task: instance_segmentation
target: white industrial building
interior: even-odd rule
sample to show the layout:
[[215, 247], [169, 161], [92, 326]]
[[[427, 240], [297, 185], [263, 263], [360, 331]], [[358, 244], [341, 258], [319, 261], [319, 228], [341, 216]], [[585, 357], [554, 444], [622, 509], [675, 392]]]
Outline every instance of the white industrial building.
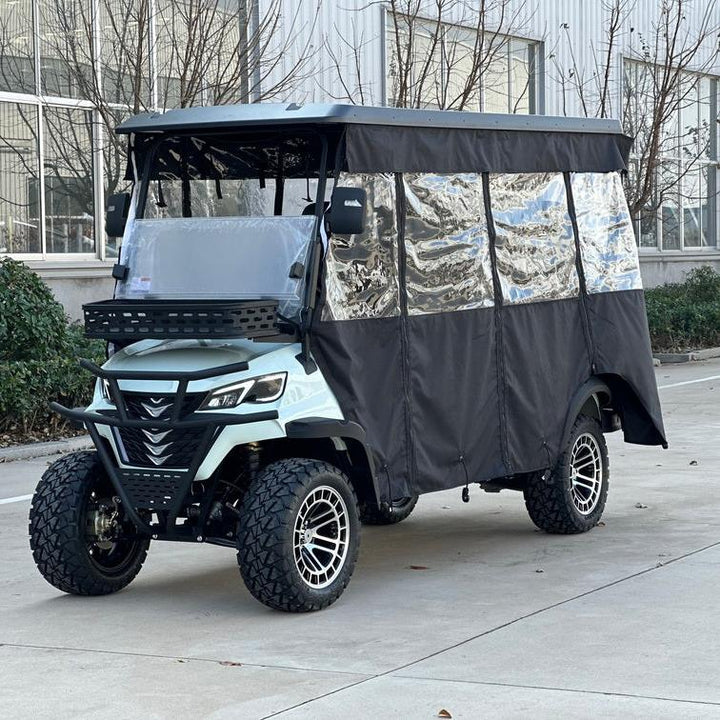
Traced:
[[[0, 252], [26, 261], [45, 278], [75, 317], [82, 301], [107, 297], [112, 287], [108, 274], [117, 249], [105, 236], [102, 209], [108, 189], [119, 188], [119, 159], [107, 137], [108, 111], [119, 119], [130, 114], [128, 96], [141, 93], [144, 107], [173, 106], [187, 89], [187, 79], [175, 68], [173, 44], [184, 42], [183, 0], [0, 0]], [[468, 88], [477, 17], [472, 10], [481, 2], [447, 1], [440, 41], [430, 2], [413, 23], [411, 56], [416, 67], [404, 77], [413, 104], [452, 106], [452, 99], [463, 94], [463, 109], [553, 115], [596, 115], [603, 87], [605, 114], [623, 119], [631, 106], [640, 113], [647, 98], [638, 90], [646, 65], [658, 57], [655, 44], [662, 0], [624, 0], [624, 14], [609, 48], [613, 0], [489, 0], [486, 32], [493, 35], [494, 49], [476, 84]], [[247, 38], [273, 32], [267, 43], [252, 42], [239, 56], [246, 71], [190, 93], [193, 102], [269, 99], [277, 102], [350, 101], [371, 104], [394, 104], [398, 90], [397, 47], [407, 47], [407, 21], [397, 23], [390, 3], [343, 0], [213, 0], [230, 30], [223, 35], [230, 60]], [[720, 8], [705, 0], [684, 0], [681, 29], [686, 42], [702, 33], [707, 35], [680, 78], [684, 92], [683, 106], [665, 120], [662, 136], [676, 138], [663, 148], [662, 174], [673, 181], [657, 207], [637, 218], [637, 234], [645, 285], [680, 279], [684, 270], [705, 262], [720, 267], [718, 203], [718, 34]], [[141, 56], [123, 59], [116, 36], [120, 33]], [[210, 60], [196, 65], [207, 78], [218, 71]], [[87, 74], [103, 95], [102, 107], [87, 84]], [[225, 51], [214, 50], [211, 57], [223, 59]], [[414, 4], [405, 0], [396, 5], [406, 8]]]

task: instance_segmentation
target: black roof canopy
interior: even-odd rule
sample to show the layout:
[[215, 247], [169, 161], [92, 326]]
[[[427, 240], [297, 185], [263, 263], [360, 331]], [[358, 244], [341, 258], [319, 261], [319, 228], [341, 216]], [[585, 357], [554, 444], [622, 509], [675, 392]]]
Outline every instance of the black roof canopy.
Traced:
[[176, 135], [239, 134], [259, 131], [277, 135], [312, 130], [323, 132], [337, 139], [342, 133], [345, 142], [342, 169], [352, 172], [523, 172], [566, 171], [605, 172], [625, 169], [632, 139], [624, 135], [618, 120], [410, 109], [333, 104], [300, 105], [291, 103], [232, 105], [188, 108], [134, 116], [119, 126], [117, 133], [136, 135], [136, 147], [141, 155], [151, 138]]

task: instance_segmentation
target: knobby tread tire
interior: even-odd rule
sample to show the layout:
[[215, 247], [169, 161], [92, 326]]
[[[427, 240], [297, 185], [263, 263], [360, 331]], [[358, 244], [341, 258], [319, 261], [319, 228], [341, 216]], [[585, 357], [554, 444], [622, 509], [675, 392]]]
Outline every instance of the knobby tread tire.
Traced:
[[376, 525], [376, 526], [396, 524], [406, 519], [413, 512], [418, 500], [418, 495], [407, 498], [408, 502], [398, 507], [393, 506], [392, 511], [386, 507], [381, 507], [374, 503], [363, 503], [360, 507], [360, 519], [363, 525]]
[[[358, 554], [360, 526], [355, 492], [347, 477], [337, 468], [325, 462], [309, 459], [290, 459], [276, 462], [268, 466], [253, 480], [240, 508], [237, 539], [237, 559], [242, 577], [250, 593], [262, 603], [274, 609], [290, 612], [305, 612], [323, 609], [339, 598], [350, 580]], [[328, 588], [314, 589], [305, 584], [295, 566], [292, 545], [293, 526], [300, 504], [313, 487], [322, 484], [331, 484], [342, 493], [350, 516], [350, 544], [342, 572]]]
[[[552, 534], [576, 534], [586, 532], [596, 526], [602, 515], [605, 506], [609, 484], [609, 466], [607, 448], [600, 424], [596, 419], [585, 415], [579, 415], [570, 432], [568, 444], [549, 478], [545, 479], [542, 472], [530, 474], [524, 492], [524, 499], [529, 516], [538, 528]], [[575, 509], [570, 492], [570, 464], [572, 448], [578, 436], [590, 431], [599, 443], [603, 465], [603, 484], [598, 502], [593, 512], [586, 516], [582, 515]]]
[[128, 569], [122, 575], [109, 577], [91, 564], [83, 531], [84, 520], [81, 516], [86, 495], [91, 485], [103, 479], [105, 474], [95, 451], [79, 451], [64, 456], [53, 463], [43, 474], [33, 497], [29, 517], [30, 544], [34, 560], [41, 574], [51, 585], [64, 592], [77, 595], [92, 596], [114, 593], [128, 585], [140, 570], [147, 554], [149, 539], [136, 544], [136, 556]]

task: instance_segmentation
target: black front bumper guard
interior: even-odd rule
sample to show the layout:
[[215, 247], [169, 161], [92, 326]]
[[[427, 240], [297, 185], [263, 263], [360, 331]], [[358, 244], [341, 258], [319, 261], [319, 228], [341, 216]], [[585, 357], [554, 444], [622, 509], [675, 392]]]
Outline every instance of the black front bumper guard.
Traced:
[[[199, 468], [217, 436], [217, 431], [227, 426], [253, 423], [278, 419], [278, 413], [274, 410], [238, 415], [220, 413], [196, 412], [182, 419], [180, 417], [188, 383], [193, 380], [205, 379], [247, 370], [248, 364], [243, 362], [188, 372], [106, 370], [87, 360], [80, 360], [80, 365], [94, 375], [108, 382], [110, 394], [117, 411], [97, 412], [68, 408], [54, 402], [50, 403], [51, 409], [69, 420], [83, 424], [88, 430], [100, 458], [127, 515], [139, 531], [153, 537], [160, 536], [180, 540], [203, 541], [204, 529], [210, 512], [215, 482], [204, 495], [197, 521], [191, 532], [182, 532], [175, 524]], [[113, 427], [145, 429], [155, 431], [159, 428], [171, 430], [205, 427], [205, 429], [191, 464], [187, 469], [119, 468], [98, 431], [97, 425], [107, 425]], [[169, 420], [155, 419], [146, 420], [129, 417], [118, 380], [166, 380], [179, 382]], [[166, 514], [165, 525], [147, 523], [138, 512], [131, 488], [153, 482], [163, 484], [163, 494], [153, 509]]]

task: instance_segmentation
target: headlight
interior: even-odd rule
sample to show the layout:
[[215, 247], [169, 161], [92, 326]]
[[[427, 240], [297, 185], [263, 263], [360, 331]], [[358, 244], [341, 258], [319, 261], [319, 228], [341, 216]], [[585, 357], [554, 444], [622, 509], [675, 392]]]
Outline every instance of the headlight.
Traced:
[[223, 409], [235, 407], [244, 402], [255, 403], [263, 403], [272, 402], [281, 397], [284, 391], [287, 377], [287, 373], [279, 373], [246, 380], [214, 390], [205, 399], [199, 410], [216, 409]]

